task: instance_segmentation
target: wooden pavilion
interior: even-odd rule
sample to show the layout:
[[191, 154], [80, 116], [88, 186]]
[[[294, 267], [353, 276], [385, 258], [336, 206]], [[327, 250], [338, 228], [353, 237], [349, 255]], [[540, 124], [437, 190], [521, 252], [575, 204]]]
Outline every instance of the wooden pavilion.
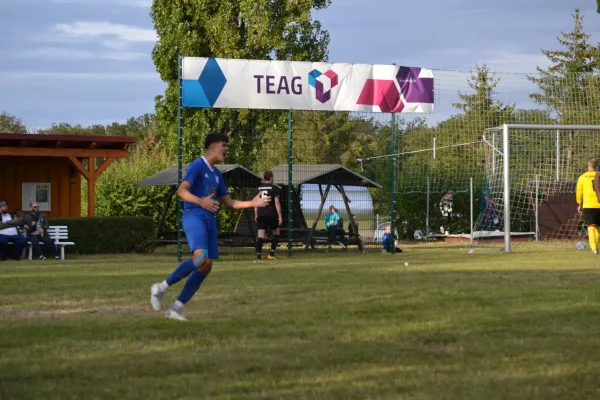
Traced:
[[49, 217], [81, 217], [81, 175], [88, 181], [88, 193], [87, 216], [95, 216], [95, 182], [116, 158], [126, 158], [128, 154], [128, 147], [137, 141], [136, 137], [120, 136], [47, 135], [2, 133], [0, 137], [0, 199], [8, 202], [11, 209], [29, 209], [29, 202], [38, 202], [41, 211]]
[[[352, 201], [348, 196], [344, 188], [346, 186], [354, 186], [376, 188], [382, 188], [379, 184], [363, 176], [340, 164], [292, 164], [292, 195], [293, 233], [294, 241], [301, 241], [306, 251], [310, 245], [314, 248], [314, 239], [317, 235], [321, 240], [328, 234], [317, 231], [317, 226], [321, 217], [325, 203], [332, 187], [338, 190], [343, 199], [347, 215], [351, 215], [351, 205]], [[301, 185], [314, 184], [318, 185], [320, 202], [315, 219], [309, 227], [305, 217], [305, 213], [301, 204]], [[288, 164], [280, 164], [271, 169], [274, 175], [274, 183], [281, 187], [281, 204], [284, 222], [286, 220], [288, 205]], [[254, 234], [256, 230], [254, 222], [254, 213], [251, 209], [250, 224], [239, 222], [236, 231], [248, 235]], [[282, 228], [282, 237], [286, 237], [287, 231], [286, 222]], [[245, 231], [246, 225], [252, 226], [251, 230]], [[354, 225], [350, 218], [349, 222]]]
[[[163, 228], [168, 211], [171, 206], [172, 200], [176, 193], [178, 185], [178, 175], [177, 171], [178, 167], [176, 165], [165, 169], [141, 181], [134, 184], [134, 186], [169, 186], [171, 189], [166, 198], [162, 215], [157, 232], [157, 244], [171, 244], [177, 241], [166, 239], [161, 239], [161, 237], [176, 234], [176, 231], [164, 231]], [[261, 181], [261, 177], [239, 164], [217, 164], [216, 166], [223, 176], [226, 186], [234, 188], [238, 191], [239, 198], [244, 200], [244, 190], [259, 187]], [[237, 233], [240, 222], [243, 221], [247, 225], [245, 229], [252, 230], [252, 222], [254, 221], [253, 210], [243, 209], [238, 218], [235, 230]], [[236, 235], [230, 232], [224, 233], [220, 231], [220, 237], [226, 236], [228, 238]], [[183, 166], [182, 177], [185, 176], [188, 164]]]

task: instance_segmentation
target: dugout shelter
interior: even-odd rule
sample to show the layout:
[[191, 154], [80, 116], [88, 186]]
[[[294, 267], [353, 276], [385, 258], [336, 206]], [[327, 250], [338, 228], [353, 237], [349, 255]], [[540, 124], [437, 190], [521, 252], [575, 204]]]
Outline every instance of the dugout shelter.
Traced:
[[81, 176], [87, 180], [87, 216], [95, 216], [95, 186], [97, 180], [115, 159], [128, 157], [130, 145], [136, 142], [137, 138], [127, 136], [54, 135], [0, 133], [0, 199], [7, 201], [11, 210], [20, 209], [27, 211], [31, 202], [38, 202], [41, 211], [50, 218], [69, 217], [81, 217]]

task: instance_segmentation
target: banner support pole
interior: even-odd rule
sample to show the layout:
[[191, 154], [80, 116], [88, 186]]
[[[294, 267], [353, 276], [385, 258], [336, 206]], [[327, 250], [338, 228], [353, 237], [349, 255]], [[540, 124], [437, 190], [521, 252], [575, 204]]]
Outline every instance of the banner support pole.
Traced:
[[288, 184], [287, 207], [287, 222], [288, 256], [292, 257], [292, 240], [293, 218], [293, 214], [292, 210], [293, 204], [293, 174], [292, 170], [293, 164], [293, 111], [290, 109], [288, 112]]
[[[392, 126], [391, 127], [391, 152], [392, 156], [391, 165], [391, 229], [392, 239], [394, 237], [396, 230], [396, 225], [395, 221], [396, 217], [396, 154], [396, 118], [395, 113], [392, 112], [391, 119]], [[393, 239], [392, 243], [392, 254], [396, 253], [395, 241]]]
[[[177, 143], [178, 171], [178, 180], [177, 186], [180, 187], [182, 180], [182, 171], [183, 167], [182, 156], [182, 118], [183, 120], [182, 111], [182, 59], [181, 55], [178, 55], [178, 83], [179, 87], [178, 106], [178, 120]], [[181, 262], [182, 258], [182, 216], [183, 208], [182, 199], [177, 196], [177, 235], [178, 249], [177, 253], [178, 261]]]

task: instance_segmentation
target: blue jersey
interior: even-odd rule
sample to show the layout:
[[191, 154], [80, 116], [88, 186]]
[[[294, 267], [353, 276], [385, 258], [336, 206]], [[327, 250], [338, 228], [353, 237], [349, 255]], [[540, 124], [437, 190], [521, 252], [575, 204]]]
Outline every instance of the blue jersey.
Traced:
[[387, 233], [387, 232], [382, 235], [382, 244], [383, 248], [387, 248], [392, 246], [393, 241], [391, 233]]
[[[205, 158], [201, 157], [190, 163], [187, 169], [185, 177], [183, 179], [191, 184], [190, 192], [194, 195], [201, 198], [211, 196], [215, 199], [228, 195], [228, 191], [221, 173], [217, 168], [211, 168]], [[184, 201], [184, 210], [196, 208], [203, 210], [208, 214], [215, 216], [213, 212], [208, 211], [196, 204]]]

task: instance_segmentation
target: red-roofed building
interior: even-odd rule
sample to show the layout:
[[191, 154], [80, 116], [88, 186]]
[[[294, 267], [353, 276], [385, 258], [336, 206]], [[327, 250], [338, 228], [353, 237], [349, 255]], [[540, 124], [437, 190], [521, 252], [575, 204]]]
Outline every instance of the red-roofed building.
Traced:
[[81, 175], [88, 181], [88, 216], [95, 216], [95, 184], [97, 179], [116, 158], [126, 158], [128, 154], [128, 147], [137, 141], [135, 137], [119, 136], [39, 135], [35, 134], [0, 134], [0, 200], [8, 201], [11, 212], [17, 209], [29, 210], [29, 202], [37, 202], [42, 212], [50, 217], [81, 217]]

